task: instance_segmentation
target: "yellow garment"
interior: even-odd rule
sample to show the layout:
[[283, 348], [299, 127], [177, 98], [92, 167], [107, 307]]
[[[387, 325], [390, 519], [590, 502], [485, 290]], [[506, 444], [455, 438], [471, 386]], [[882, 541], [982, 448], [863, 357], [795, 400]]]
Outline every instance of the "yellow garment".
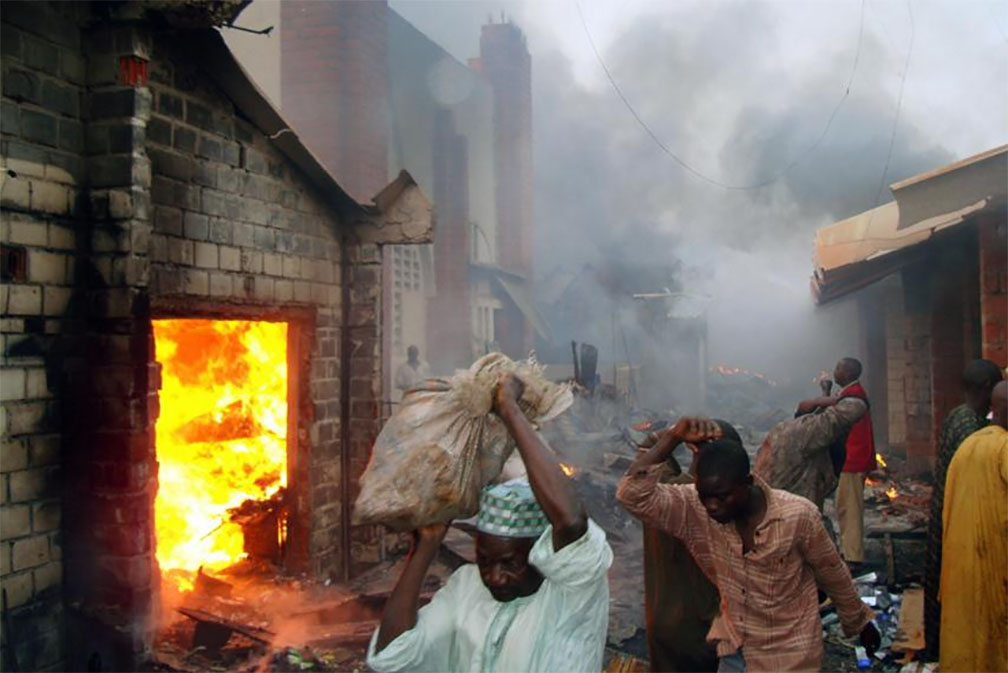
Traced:
[[973, 433], [962, 444], [952, 460], [947, 474], [943, 512], [943, 548], [939, 599], [941, 603], [940, 665], [942, 673], [965, 671], [1008, 671], [1008, 430], [992, 425]]

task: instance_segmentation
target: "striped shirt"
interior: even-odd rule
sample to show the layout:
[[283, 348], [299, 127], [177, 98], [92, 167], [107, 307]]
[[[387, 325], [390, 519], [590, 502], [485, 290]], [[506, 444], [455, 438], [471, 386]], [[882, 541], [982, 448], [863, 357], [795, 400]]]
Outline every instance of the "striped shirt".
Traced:
[[816, 586], [820, 586], [833, 599], [845, 633], [849, 636], [859, 635], [874, 613], [860, 600], [849, 572], [824, 529], [818, 509], [807, 499], [771, 488], [757, 476], [753, 480], [764, 492], [768, 503], [765, 516], [754, 532], [755, 547], [745, 554], [735, 523], [721, 524], [709, 517], [693, 485], [659, 484], [660, 464], [628, 472], [620, 481], [616, 497], [627, 510], [647, 524], [663, 529], [683, 541], [703, 571], [719, 589], [721, 600], [720, 612], [706, 637], [717, 644], [718, 656], [727, 656], [741, 649], [749, 671], [820, 670], [823, 650]]

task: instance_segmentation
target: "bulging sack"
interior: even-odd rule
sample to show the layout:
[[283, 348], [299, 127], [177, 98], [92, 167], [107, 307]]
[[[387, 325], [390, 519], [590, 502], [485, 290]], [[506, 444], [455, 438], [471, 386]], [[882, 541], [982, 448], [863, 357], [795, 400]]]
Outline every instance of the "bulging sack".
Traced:
[[515, 446], [502, 421], [491, 411], [494, 388], [501, 372], [514, 372], [526, 385], [518, 405], [531, 422], [540, 423], [555, 417], [568, 408], [573, 400], [569, 387], [547, 381], [539, 365], [532, 360], [516, 362], [499, 353], [491, 353], [476, 361], [468, 371], [446, 379], [430, 379], [407, 392], [399, 408], [385, 424], [374, 445], [370, 461], [361, 479], [361, 489], [355, 504], [352, 520], [354, 524], [383, 524], [395, 530], [406, 531], [430, 524], [471, 517], [478, 511], [480, 489], [498, 477]]

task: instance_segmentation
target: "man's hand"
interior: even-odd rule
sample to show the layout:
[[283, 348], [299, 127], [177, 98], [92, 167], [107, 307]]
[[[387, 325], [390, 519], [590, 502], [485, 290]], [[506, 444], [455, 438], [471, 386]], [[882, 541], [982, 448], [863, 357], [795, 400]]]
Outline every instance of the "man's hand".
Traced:
[[442, 523], [434, 523], [422, 527], [414, 531], [414, 539], [417, 544], [424, 542], [431, 543], [438, 545], [441, 543], [446, 535], [449, 525]]
[[872, 622], [869, 622], [860, 633], [860, 642], [865, 648], [871, 658], [881, 645], [881, 636], [879, 632]]
[[513, 373], [507, 372], [500, 375], [494, 390], [493, 411], [499, 415], [508, 404], [515, 403], [519, 400], [524, 391], [525, 387], [524, 383]]
[[828, 378], [824, 378], [819, 381], [819, 383], [823, 396], [828, 396], [831, 394], [833, 383], [833, 381]]
[[[671, 434], [673, 438], [688, 445], [693, 445], [720, 438], [722, 434], [721, 428], [712, 420], [699, 417], [683, 417], [669, 430], [662, 432]], [[690, 446], [691, 450], [695, 450], [695, 446]]]

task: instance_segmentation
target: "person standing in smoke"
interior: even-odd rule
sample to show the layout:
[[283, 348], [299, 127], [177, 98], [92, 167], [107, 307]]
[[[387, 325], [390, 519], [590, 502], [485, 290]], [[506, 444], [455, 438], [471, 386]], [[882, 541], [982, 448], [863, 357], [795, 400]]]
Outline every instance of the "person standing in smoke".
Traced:
[[395, 376], [395, 387], [404, 394], [411, 389], [431, 376], [430, 369], [426, 362], [420, 360], [418, 347], [414, 345], [410, 345], [407, 350], [407, 361], [403, 363], [397, 368]]
[[[845, 459], [839, 479], [836, 494], [836, 510], [839, 527], [840, 549], [842, 555], [849, 564], [858, 564], [864, 561], [863, 528], [864, 502], [864, 484], [868, 473], [876, 469], [875, 445], [870, 410], [866, 410], [863, 416], [852, 425], [845, 439]], [[869, 407], [867, 394], [859, 381], [863, 366], [856, 358], [845, 357], [836, 364], [834, 375], [836, 383], [841, 386], [837, 399], [855, 398], [863, 401]]]

